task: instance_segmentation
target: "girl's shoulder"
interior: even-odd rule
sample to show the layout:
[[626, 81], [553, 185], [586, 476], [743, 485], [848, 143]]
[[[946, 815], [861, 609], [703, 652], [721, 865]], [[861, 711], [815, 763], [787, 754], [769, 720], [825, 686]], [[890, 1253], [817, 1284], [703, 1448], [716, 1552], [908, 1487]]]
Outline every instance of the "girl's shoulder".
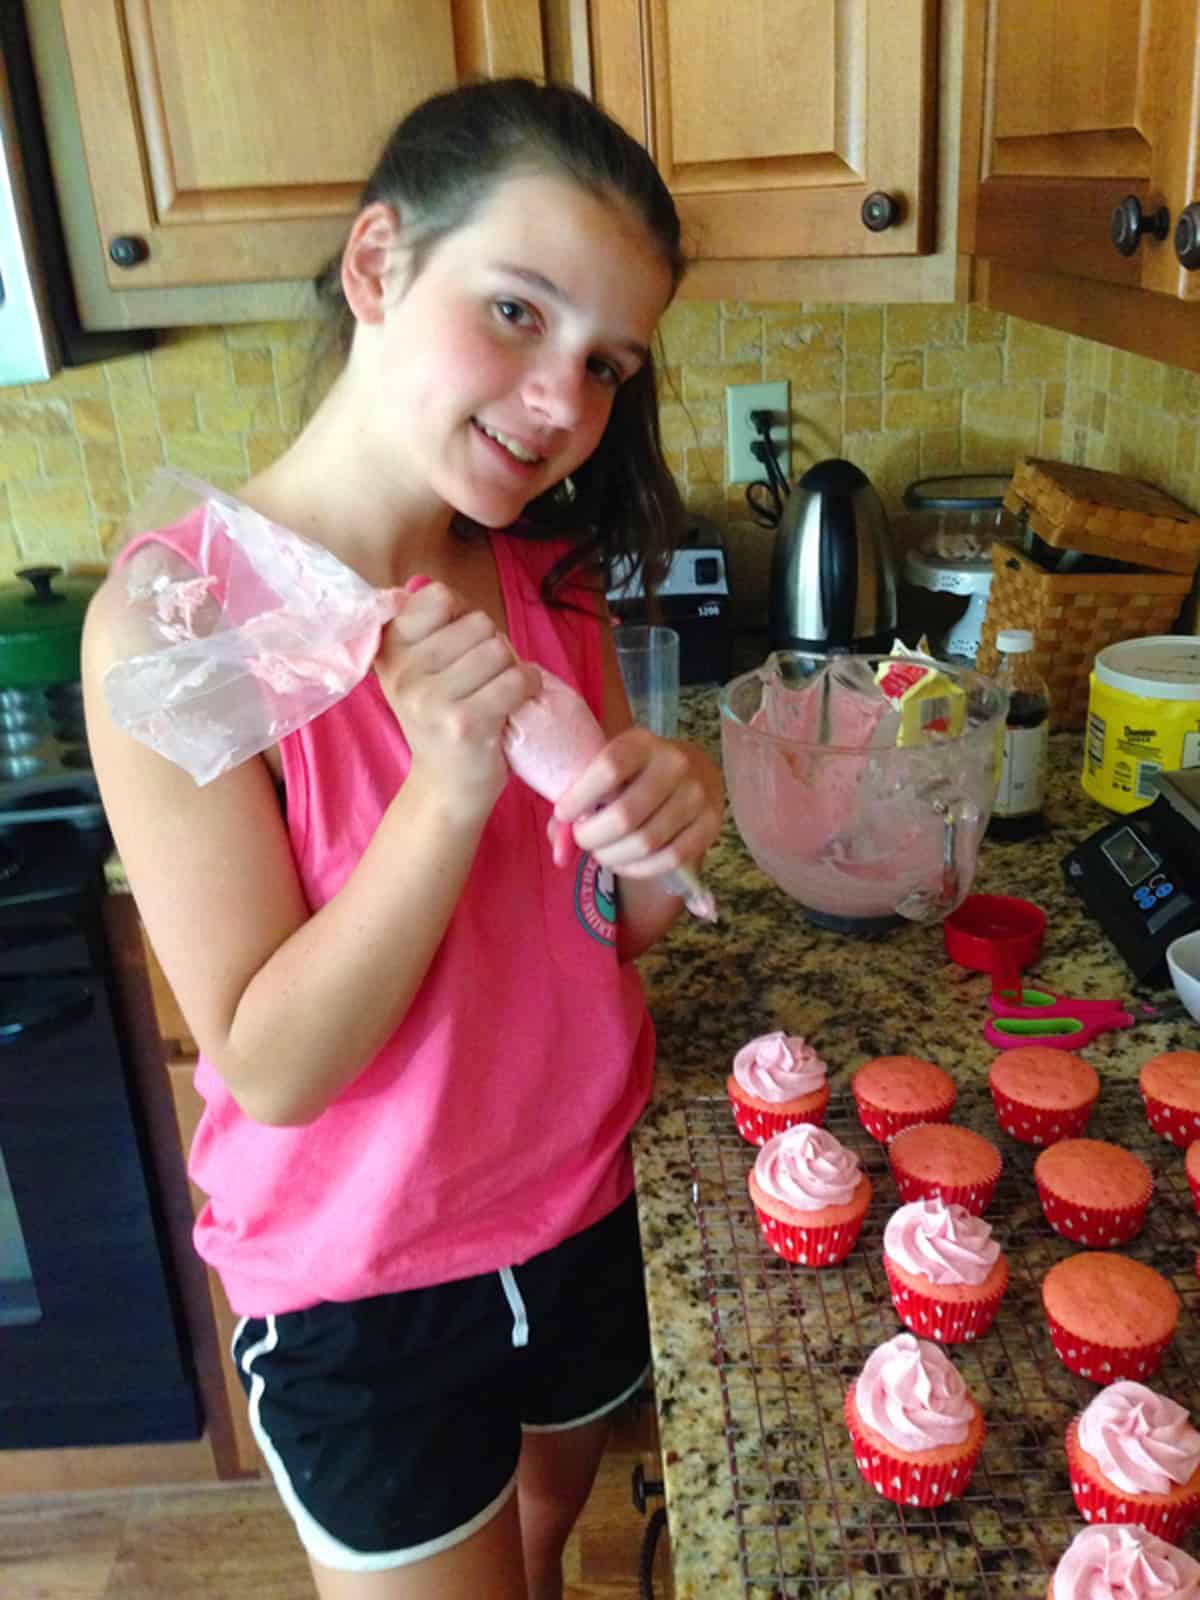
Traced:
[[582, 541], [565, 534], [543, 532], [532, 524], [523, 521], [504, 531], [498, 541], [512, 562], [526, 578], [535, 592], [544, 600], [547, 596], [547, 580], [551, 580], [554, 598], [590, 610], [595, 610], [595, 600], [603, 591], [586, 557], [579, 565], [569, 566], [556, 580], [554, 574], [578, 549]]

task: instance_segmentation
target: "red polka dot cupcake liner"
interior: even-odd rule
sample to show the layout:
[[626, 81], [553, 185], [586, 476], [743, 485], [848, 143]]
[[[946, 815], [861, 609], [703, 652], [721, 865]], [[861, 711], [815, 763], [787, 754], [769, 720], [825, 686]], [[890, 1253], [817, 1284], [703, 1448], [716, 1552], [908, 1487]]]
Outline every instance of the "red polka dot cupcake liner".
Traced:
[[766, 1143], [768, 1139], [792, 1126], [805, 1123], [819, 1126], [823, 1125], [829, 1098], [827, 1091], [824, 1100], [811, 1111], [802, 1114], [777, 1112], [771, 1113], [763, 1112], [731, 1096], [731, 1103], [735, 1123], [741, 1136], [753, 1145], [760, 1146]]
[[1049, 1109], [1032, 1106], [1014, 1099], [992, 1086], [992, 1096], [996, 1115], [1002, 1129], [1016, 1140], [1033, 1145], [1042, 1146], [1067, 1138], [1078, 1137], [1084, 1132], [1095, 1102], [1090, 1100], [1085, 1106], [1063, 1109]]
[[996, 1293], [975, 1301], [946, 1302], [921, 1293], [898, 1276], [885, 1254], [884, 1265], [895, 1309], [902, 1322], [916, 1335], [942, 1343], [964, 1343], [973, 1341], [986, 1332], [995, 1318], [1004, 1293], [1004, 1286]]
[[1148, 1120], [1152, 1128], [1179, 1148], [1184, 1148], [1195, 1140], [1200, 1138], [1200, 1111], [1187, 1110], [1172, 1106], [1148, 1094], [1142, 1094]]
[[756, 1205], [755, 1209], [764, 1238], [773, 1251], [788, 1261], [805, 1266], [824, 1267], [839, 1263], [850, 1254], [860, 1234], [865, 1214], [839, 1224], [822, 1224], [807, 1228], [794, 1225], [780, 1219]]
[[944, 1103], [908, 1112], [896, 1112], [879, 1109], [856, 1098], [856, 1105], [860, 1122], [869, 1135], [884, 1144], [903, 1128], [923, 1123], [942, 1123], [949, 1122], [956, 1097], [952, 1094]]
[[883, 1497], [898, 1504], [933, 1508], [961, 1496], [973, 1472], [982, 1448], [982, 1436], [974, 1446], [955, 1459], [931, 1463], [899, 1458], [880, 1450], [877, 1444], [862, 1432], [854, 1405], [852, 1386], [846, 1397], [844, 1412], [857, 1465], [864, 1479]]
[[1161, 1340], [1136, 1346], [1118, 1348], [1095, 1343], [1070, 1332], [1047, 1313], [1050, 1335], [1056, 1353], [1068, 1369], [1103, 1386], [1122, 1378], [1141, 1380], [1158, 1369], [1173, 1334]]
[[1142, 1228], [1152, 1192], [1148, 1187], [1145, 1197], [1134, 1205], [1120, 1208], [1085, 1207], [1061, 1197], [1037, 1180], [1037, 1190], [1047, 1222], [1060, 1236], [1095, 1249], [1102, 1249], [1131, 1240]]
[[1080, 1459], [1082, 1452], [1078, 1442], [1078, 1420], [1074, 1418], [1068, 1426], [1066, 1436], [1067, 1461], [1072, 1495], [1084, 1521], [1095, 1523], [1137, 1524], [1170, 1543], [1178, 1543], [1200, 1519], [1200, 1491], [1170, 1498], [1154, 1495], [1128, 1495], [1117, 1486], [1100, 1483], [1082, 1469]]
[[998, 1163], [995, 1176], [969, 1185], [946, 1183], [917, 1176], [904, 1170], [893, 1160], [891, 1164], [892, 1174], [902, 1201], [906, 1203], [926, 1198], [940, 1197], [946, 1204], [957, 1204], [973, 1214], [982, 1215], [992, 1200], [1001, 1170]]

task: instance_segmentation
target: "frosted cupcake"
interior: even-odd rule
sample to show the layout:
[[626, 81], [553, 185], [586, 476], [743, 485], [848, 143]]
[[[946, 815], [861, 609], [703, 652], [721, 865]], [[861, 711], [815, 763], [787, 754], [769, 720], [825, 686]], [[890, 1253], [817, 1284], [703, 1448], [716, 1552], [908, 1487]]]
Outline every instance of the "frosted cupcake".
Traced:
[[982, 1412], [951, 1362], [937, 1346], [905, 1332], [876, 1348], [846, 1395], [844, 1411], [858, 1466], [865, 1479], [884, 1497], [901, 1504], [935, 1507], [961, 1495], [970, 1477], [983, 1444], [985, 1428]]
[[774, 1135], [797, 1123], [821, 1124], [830, 1098], [824, 1059], [801, 1037], [774, 1032], [752, 1039], [736, 1053], [726, 1086], [738, 1130], [747, 1141], [760, 1146]]
[[749, 1192], [764, 1236], [771, 1249], [789, 1261], [820, 1268], [834, 1264], [849, 1254], [859, 1235], [871, 1196], [871, 1185], [856, 1154], [823, 1129], [810, 1124], [798, 1124], [772, 1137], [760, 1150], [748, 1177]]
[[1077, 1535], [1058, 1563], [1047, 1592], [1047, 1600], [1200, 1600], [1200, 1565], [1185, 1552], [1139, 1526], [1119, 1525], [1090, 1526]]
[[936, 1197], [909, 1202], [894, 1212], [884, 1229], [884, 1267], [898, 1316], [913, 1332], [941, 1343], [969, 1342], [985, 1332], [994, 1319], [1009, 1279], [1009, 1268], [987, 1222], [958, 1205]]
[[1108, 1386], [1068, 1425], [1066, 1443], [1072, 1493], [1082, 1515], [1090, 1522], [1135, 1523], [1166, 1540], [1177, 1541], [1200, 1519], [1200, 1437], [1183, 1406], [1136, 1381], [1122, 1380]]

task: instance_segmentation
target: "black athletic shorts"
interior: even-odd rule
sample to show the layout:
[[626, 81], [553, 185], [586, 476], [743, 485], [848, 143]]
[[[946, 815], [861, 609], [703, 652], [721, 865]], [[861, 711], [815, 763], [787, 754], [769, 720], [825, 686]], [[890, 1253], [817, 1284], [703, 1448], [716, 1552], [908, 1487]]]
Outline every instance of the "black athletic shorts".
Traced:
[[489, 1521], [513, 1491], [523, 1430], [563, 1430], [600, 1417], [633, 1393], [648, 1370], [648, 1333], [635, 1203], [632, 1196], [608, 1217], [524, 1265], [443, 1285], [240, 1321], [231, 1348], [248, 1395], [251, 1426], [307, 1552], [325, 1567], [368, 1572], [415, 1562], [461, 1541]]

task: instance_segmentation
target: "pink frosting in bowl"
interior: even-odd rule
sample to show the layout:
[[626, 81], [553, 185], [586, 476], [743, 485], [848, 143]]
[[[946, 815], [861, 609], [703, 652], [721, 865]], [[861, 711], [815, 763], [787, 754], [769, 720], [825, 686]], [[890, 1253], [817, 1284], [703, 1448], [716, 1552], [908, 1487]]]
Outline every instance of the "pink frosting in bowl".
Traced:
[[1128, 1494], [1167, 1494], [1176, 1486], [1186, 1483], [1200, 1467], [1200, 1433], [1191, 1425], [1187, 1409], [1134, 1380], [1121, 1380], [1104, 1388], [1079, 1416], [1077, 1442], [1107, 1479]]
[[826, 1064], [816, 1051], [800, 1036], [789, 1036], [779, 1031], [760, 1036], [750, 1041], [735, 1054], [732, 1069], [738, 1087], [757, 1100], [779, 1104], [819, 1092], [826, 1084]]
[[798, 1211], [814, 1212], [850, 1204], [863, 1176], [858, 1156], [821, 1127], [802, 1122], [771, 1137], [760, 1149], [754, 1164], [753, 1175], [762, 1193]]
[[886, 1225], [883, 1239], [885, 1253], [896, 1265], [933, 1283], [947, 1285], [978, 1285], [985, 1281], [1001, 1255], [988, 1223], [959, 1205], [934, 1197], [913, 1201], [896, 1209]]
[[860, 1420], [901, 1450], [908, 1452], [931, 1450], [965, 1441], [977, 1411], [960, 1374], [937, 1345], [903, 1332], [873, 1350], [855, 1384], [854, 1398]]
[[1050, 1600], [1200, 1600], [1200, 1565], [1182, 1550], [1138, 1526], [1113, 1524], [1091, 1525], [1078, 1534], [1060, 1559], [1050, 1586]]

